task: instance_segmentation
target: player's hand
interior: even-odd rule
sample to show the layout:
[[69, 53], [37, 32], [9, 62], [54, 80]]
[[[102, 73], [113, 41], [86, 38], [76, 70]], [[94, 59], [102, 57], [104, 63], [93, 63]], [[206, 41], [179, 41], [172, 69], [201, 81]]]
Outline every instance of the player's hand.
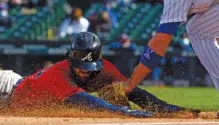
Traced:
[[154, 116], [153, 115], [153, 114], [154, 113], [145, 111], [137, 110], [131, 110], [127, 107], [121, 107], [121, 112], [125, 115], [135, 117], [142, 118], [146, 118]]
[[128, 86], [127, 85], [124, 89], [127, 95], [129, 93], [134, 89], [132, 87]]
[[134, 88], [135, 87], [132, 87], [130, 83], [128, 82], [130, 81], [124, 83], [124, 90], [126, 94], [130, 93], [130, 91], [131, 93]]

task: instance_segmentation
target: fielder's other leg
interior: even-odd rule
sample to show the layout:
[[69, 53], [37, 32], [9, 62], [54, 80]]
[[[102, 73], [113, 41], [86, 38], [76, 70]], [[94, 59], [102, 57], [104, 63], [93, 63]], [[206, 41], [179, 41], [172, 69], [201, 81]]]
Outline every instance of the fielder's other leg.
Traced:
[[190, 39], [194, 50], [199, 59], [202, 64], [206, 69], [210, 75], [214, 83], [215, 87], [219, 90], [219, 47], [217, 43], [218, 43], [215, 38], [203, 38], [192, 36], [190, 36]]
[[194, 50], [200, 61], [210, 75], [214, 83], [215, 87], [219, 90], [219, 45], [218, 47], [219, 35], [219, 4], [215, 4], [217, 5], [213, 6], [207, 11], [203, 13], [198, 13], [190, 19], [188, 23], [186, 28]]

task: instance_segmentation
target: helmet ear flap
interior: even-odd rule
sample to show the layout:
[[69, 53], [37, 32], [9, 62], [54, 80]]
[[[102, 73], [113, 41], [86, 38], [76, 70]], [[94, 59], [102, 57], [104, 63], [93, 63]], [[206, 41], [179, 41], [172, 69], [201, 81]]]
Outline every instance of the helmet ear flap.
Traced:
[[68, 48], [65, 56], [67, 60], [68, 59], [69, 59], [71, 49], [69, 48]]
[[[67, 47], [67, 51], [65, 55], [66, 59], [69, 59], [71, 48], [72, 47], [68, 48]], [[69, 41], [71, 41], [75, 38], [72, 36], [70, 36], [68, 37]]]

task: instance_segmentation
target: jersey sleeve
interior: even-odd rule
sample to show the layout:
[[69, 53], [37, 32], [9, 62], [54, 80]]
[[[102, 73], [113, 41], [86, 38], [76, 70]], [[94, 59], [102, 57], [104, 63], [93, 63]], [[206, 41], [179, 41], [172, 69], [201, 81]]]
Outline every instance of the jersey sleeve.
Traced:
[[117, 82], [115, 81], [127, 81], [127, 78], [115, 67], [112, 63], [107, 60], [103, 60], [104, 66], [104, 68], [107, 73], [107, 74], [111, 74], [111, 76], [113, 80], [113, 81]]
[[189, 10], [192, 5], [193, 0], [164, 0], [164, 4], [163, 13], [160, 20], [160, 24], [168, 23], [179, 22], [183, 22], [187, 21], [187, 17], [189, 12]]
[[[31, 76], [30, 76], [22, 81], [22, 83], [16, 88], [16, 92], [13, 97], [13, 102], [27, 103], [27, 102], [31, 104], [29, 105], [34, 105], [34, 102], [39, 102], [41, 103], [48, 102], [51, 100], [55, 100], [61, 102], [65, 100], [71, 96], [80, 92], [81, 92], [85, 91], [79, 87], [76, 86], [72, 83], [71, 82], [70, 77], [69, 77], [67, 72], [60, 70], [55, 70], [49, 69], [48, 71], [44, 70], [38, 72]], [[19, 100], [24, 100], [24, 99], [28, 101], [21, 101]]]
[[72, 82], [70, 77], [67, 75], [69, 74], [64, 72], [60, 74], [60, 72], [54, 72], [52, 75], [51, 79], [52, 83], [50, 91], [51, 91], [52, 95], [53, 95], [59, 100], [65, 100], [71, 96], [72, 95], [76, 94], [80, 92], [83, 92], [84, 90], [77, 86]]

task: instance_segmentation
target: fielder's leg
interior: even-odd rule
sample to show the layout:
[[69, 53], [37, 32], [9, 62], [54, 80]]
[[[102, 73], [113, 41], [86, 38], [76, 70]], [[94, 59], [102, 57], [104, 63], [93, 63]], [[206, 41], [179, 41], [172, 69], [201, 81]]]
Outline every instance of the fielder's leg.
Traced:
[[203, 13], [198, 13], [191, 18], [187, 24], [187, 32], [191, 41], [194, 50], [200, 61], [210, 75], [217, 89], [219, 90], [219, 48], [218, 44], [219, 38], [219, 4], [216, 4], [210, 8], [209, 9], [209, 10]]
[[190, 39], [194, 50], [199, 59], [202, 64], [206, 69], [210, 75], [214, 83], [215, 87], [219, 90], [219, 46], [217, 40], [213, 38], [201, 38], [193, 36], [190, 36]]

